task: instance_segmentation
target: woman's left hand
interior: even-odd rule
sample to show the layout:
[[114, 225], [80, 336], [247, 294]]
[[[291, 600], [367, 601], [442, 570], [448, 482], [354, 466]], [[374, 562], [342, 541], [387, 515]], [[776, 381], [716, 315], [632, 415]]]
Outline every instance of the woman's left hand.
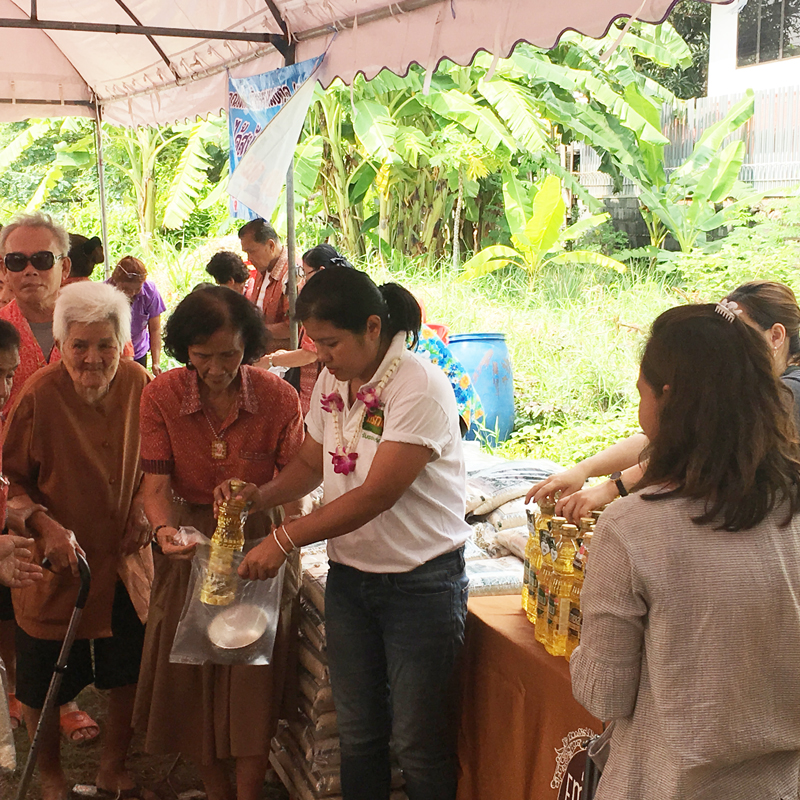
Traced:
[[286, 559], [275, 540], [274, 532], [261, 543], [248, 552], [238, 569], [238, 575], [244, 579], [255, 580], [265, 580], [275, 576]]
[[144, 510], [144, 506], [141, 499], [134, 498], [127, 518], [125, 532], [120, 545], [122, 555], [131, 555], [144, 547], [152, 541], [152, 528]]

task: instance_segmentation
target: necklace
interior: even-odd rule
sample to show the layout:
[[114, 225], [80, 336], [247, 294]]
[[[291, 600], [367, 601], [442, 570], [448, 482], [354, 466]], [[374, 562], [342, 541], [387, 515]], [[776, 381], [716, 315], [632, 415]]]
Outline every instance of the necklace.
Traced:
[[211, 455], [212, 459], [217, 461], [226, 459], [228, 454], [228, 445], [224, 438], [221, 430], [217, 431], [213, 424], [206, 408], [202, 407], [203, 413], [208, 423], [214, 437], [211, 446]]
[[324, 411], [333, 414], [333, 418], [336, 441], [336, 450], [330, 453], [335, 473], [347, 475], [355, 471], [357, 456], [356, 447], [361, 435], [362, 428], [367, 413], [374, 411], [382, 406], [380, 398], [383, 390], [391, 379], [400, 363], [401, 357], [397, 356], [390, 364], [384, 374], [375, 385], [360, 389], [356, 395], [356, 399], [361, 401], [363, 406], [352, 435], [349, 441], [345, 446], [342, 435], [342, 419], [344, 412], [344, 402], [337, 390], [321, 397], [321, 403]]

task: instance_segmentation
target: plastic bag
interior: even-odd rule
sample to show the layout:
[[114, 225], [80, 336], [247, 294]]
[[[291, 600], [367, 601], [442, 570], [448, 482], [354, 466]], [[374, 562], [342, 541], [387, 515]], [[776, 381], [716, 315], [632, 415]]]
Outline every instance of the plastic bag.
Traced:
[[497, 531], [490, 523], [484, 522], [478, 522], [471, 525], [473, 531], [472, 538], [476, 546], [484, 552], [484, 558], [487, 556], [494, 559], [510, 555], [509, 551], [498, 542], [497, 538]]
[[527, 527], [518, 527], [498, 531], [496, 539], [498, 543], [508, 550], [511, 554], [524, 561], [525, 555], [525, 551], [529, 537], [529, 532]]
[[[210, 540], [202, 537], [204, 541], [197, 544], [186, 598], [169, 658], [171, 663], [204, 664], [208, 663], [225, 664], [264, 665], [270, 664], [278, 626], [285, 565], [282, 565], [276, 577], [268, 580], [244, 580], [238, 576], [238, 568], [244, 557], [244, 553], [234, 553], [231, 566], [235, 591], [233, 601], [226, 605], [208, 605], [202, 602], [200, 596], [208, 565], [211, 549]], [[260, 543], [262, 539], [246, 543], [247, 551]]]
[[466, 573], [469, 579], [469, 596], [498, 595], [507, 595], [520, 593], [522, 588], [524, 567], [522, 562], [512, 555], [503, 558], [471, 561], [466, 563]]
[[525, 496], [532, 485], [561, 469], [556, 463], [545, 459], [539, 460], [507, 461], [484, 469], [467, 478], [467, 498], [466, 509], [468, 514], [479, 516], [487, 514], [505, 503]]
[[0, 690], [2, 690], [2, 697], [0, 697], [0, 769], [11, 771], [16, 769], [16, 757], [14, 740], [8, 704], [8, 680], [5, 665], [0, 657]]
[[498, 532], [507, 529], [522, 527], [527, 525], [527, 518], [525, 502], [523, 496], [517, 499], [502, 505], [488, 515], [487, 520]]

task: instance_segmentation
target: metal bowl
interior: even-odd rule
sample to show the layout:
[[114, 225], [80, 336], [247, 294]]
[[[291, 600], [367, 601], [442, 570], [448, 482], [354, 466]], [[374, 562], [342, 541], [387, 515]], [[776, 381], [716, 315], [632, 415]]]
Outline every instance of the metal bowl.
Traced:
[[232, 606], [218, 613], [208, 626], [208, 638], [215, 647], [226, 650], [239, 649], [249, 646], [261, 638], [267, 628], [269, 621], [269, 616], [264, 610], [257, 606], [243, 603]]

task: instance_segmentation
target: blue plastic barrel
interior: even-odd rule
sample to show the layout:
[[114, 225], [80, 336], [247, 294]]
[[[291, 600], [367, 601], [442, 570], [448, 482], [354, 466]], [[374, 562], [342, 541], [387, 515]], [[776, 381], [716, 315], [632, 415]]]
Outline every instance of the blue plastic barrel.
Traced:
[[471, 427], [466, 438], [473, 439], [486, 437], [492, 445], [499, 441], [506, 441], [513, 429], [515, 415], [513, 374], [504, 334], [499, 333], [450, 334], [448, 345], [453, 354], [464, 366], [482, 403], [485, 414], [483, 426], [486, 430], [477, 430]]

